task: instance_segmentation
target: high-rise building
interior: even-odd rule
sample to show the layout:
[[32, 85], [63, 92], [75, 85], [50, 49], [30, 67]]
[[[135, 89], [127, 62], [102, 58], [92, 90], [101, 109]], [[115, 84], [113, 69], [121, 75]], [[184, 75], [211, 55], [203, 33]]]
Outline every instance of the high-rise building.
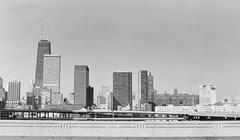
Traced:
[[48, 89], [52, 90], [52, 93], [59, 93], [60, 95], [60, 75], [61, 61], [61, 57], [60, 55], [52, 54], [46, 54], [44, 55], [43, 72], [43, 87]]
[[10, 101], [20, 101], [20, 96], [21, 82], [16, 80], [14, 81], [9, 82], [8, 87], [8, 91], [7, 100]]
[[132, 107], [132, 72], [114, 72], [113, 75], [113, 108], [115, 111], [118, 107], [119, 106], [123, 107], [130, 106], [131, 109]]
[[205, 85], [201, 85], [199, 88], [199, 99], [200, 105], [212, 105], [216, 103], [216, 87], [213, 85], [209, 85], [203, 84]]
[[148, 76], [148, 101], [152, 103], [154, 102], [154, 82], [152, 74], [151, 76], [151, 71]]
[[149, 103], [148, 102], [148, 71], [146, 70], [142, 70], [141, 73], [141, 104]]
[[37, 59], [36, 66], [35, 81], [35, 86], [38, 87], [42, 88], [43, 86], [43, 68], [44, 58], [44, 54], [51, 54], [51, 45], [50, 41], [46, 40], [42, 40], [38, 42], [38, 46]]
[[84, 65], [75, 65], [74, 74], [74, 104], [76, 104], [80, 107], [78, 108], [82, 108], [86, 106], [87, 98], [87, 89], [89, 86], [89, 70], [88, 66]]
[[87, 88], [87, 92], [86, 103], [86, 107], [91, 107], [93, 105], [94, 93], [94, 88], [90, 86]]
[[3, 88], [3, 80], [0, 76], [0, 89]]

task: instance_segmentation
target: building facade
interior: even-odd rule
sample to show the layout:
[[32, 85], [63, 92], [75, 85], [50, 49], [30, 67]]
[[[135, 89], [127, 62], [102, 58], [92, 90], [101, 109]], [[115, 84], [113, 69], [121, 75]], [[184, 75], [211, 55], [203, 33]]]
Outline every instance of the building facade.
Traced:
[[59, 93], [60, 95], [60, 77], [61, 61], [61, 57], [60, 55], [52, 54], [46, 54], [44, 55], [43, 70], [43, 87], [48, 89], [52, 90], [52, 93]]
[[81, 108], [82, 108], [86, 106], [87, 96], [87, 89], [89, 86], [89, 70], [88, 66], [84, 65], [75, 65], [74, 72], [74, 104], [78, 104], [80, 109]]
[[132, 108], [132, 73], [130, 72], [114, 72], [113, 75], [113, 109], [116, 110], [117, 110], [118, 106], [124, 107], [129, 106]]
[[86, 107], [91, 107], [94, 103], [93, 104], [94, 96], [94, 88], [90, 86], [87, 88], [87, 92], [86, 103]]
[[199, 91], [200, 105], [212, 105], [216, 103], [216, 87], [214, 85], [210, 85], [204, 84], [199, 87]]
[[0, 79], [0, 89], [3, 88], [3, 80], [1, 76]]
[[8, 91], [7, 100], [10, 101], [20, 101], [20, 96], [21, 86], [21, 82], [16, 80], [14, 81], [12, 81], [8, 83]]
[[148, 76], [148, 101], [152, 103], [154, 102], [154, 82], [153, 77], [151, 73], [151, 71]]
[[141, 73], [141, 104], [149, 103], [148, 102], [148, 71], [146, 70], [142, 70]]
[[182, 94], [155, 94], [155, 99], [154, 103], [158, 106], [165, 106], [169, 105], [178, 106], [194, 106], [198, 104], [199, 104], [199, 95]]
[[43, 86], [43, 72], [44, 54], [51, 54], [51, 45], [50, 41], [46, 40], [42, 40], [38, 42], [38, 46], [37, 59], [36, 65], [35, 80], [35, 86], [38, 87], [42, 88]]

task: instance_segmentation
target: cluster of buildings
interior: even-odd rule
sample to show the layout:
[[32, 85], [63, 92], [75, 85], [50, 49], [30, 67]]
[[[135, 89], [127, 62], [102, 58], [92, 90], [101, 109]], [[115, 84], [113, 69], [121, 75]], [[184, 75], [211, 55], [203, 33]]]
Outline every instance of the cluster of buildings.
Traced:
[[21, 106], [25, 109], [60, 109], [67, 110], [94, 109], [123, 110], [131, 110], [154, 111], [155, 109], [158, 111], [182, 111], [186, 110], [191, 111], [201, 110], [200, 106], [205, 106], [205, 110], [209, 110], [209, 106], [212, 106], [216, 104], [216, 86], [209, 84], [204, 84], [199, 87], [199, 94], [178, 93], [178, 89], [174, 89], [173, 94], [166, 93], [158, 94], [154, 87], [154, 78], [152, 74], [146, 70], [141, 70], [138, 74], [138, 90], [137, 94], [133, 94], [132, 87], [132, 72], [123, 71], [113, 72], [113, 89], [111, 93], [109, 87], [103, 87], [101, 92], [98, 96], [94, 95], [94, 88], [89, 85], [89, 67], [86, 65], [74, 65], [74, 87], [73, 92], [67, 98], [63, 98], [63, 94], [61, 92], [60, 84], [61, 80], [60, 76], [61, 72], [61, 55], [51, 53], [51, 42], [47, 40], [40, 40], [38, 43], [37, 59], [36, 63], [35, 80], [32, 82], [30, 90], [26, 94], [26, 99], [20, 100], [21, 81], [13, 81], [8, 83], [8, 93], [3, 87], [3, 79], [0, 77], [0, 105], [2, 109], [3, 107], [10, 108], [16, 108], [16, 106]]
[[85, 108], [93, 106], [93, 93], [94, 89], [89, 84], [89, 70], [88, 66], [84, 65], [74, 65], [74, 92], [73, 96], [71, 103], [69, 98], [63, 98], [63, 95], [60, 90], [60, 83], [61, 61], [61, 56], [57, 54], [51, 54], [51, 45], [50, 41], [46, 40], [42, 40], [38, 42], [37, 62], [36, 65], [35, 81], [33, 83], [32, 88], [27, 94], [27, 98], [26, 103], [27, 107], [35, 109], [72, 109], [70, 110]]

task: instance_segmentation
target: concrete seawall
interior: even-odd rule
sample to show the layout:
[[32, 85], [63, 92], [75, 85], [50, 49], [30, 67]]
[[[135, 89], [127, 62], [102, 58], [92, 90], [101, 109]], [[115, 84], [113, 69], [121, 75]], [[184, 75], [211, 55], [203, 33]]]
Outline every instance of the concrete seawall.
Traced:
[[105, 138], [128, 138], [139, 138], [137, 139], [145, 138], [149, 139], [162, 138], [168, 139], [172, 138], [181, 139], [185, 139], [190, 137], [198, 139], [203, 138], [217, 138], [224, 139], [229, 138], [240, 139], [240, 121], [206, 121], [202, 122], [198, 121], [185, 121], [179, 122], [173, 121], [169, 122], [165, 121], [106, 121], [57, 121], [23, 120], [0, 120], [0, 138], [13, 137], [25, 138], [30, 137], [35, 138], [39, 137], [52, 138], [62, 137], [67, 138], [72, 137], [70, 138], [98, 138], [96, 139]]

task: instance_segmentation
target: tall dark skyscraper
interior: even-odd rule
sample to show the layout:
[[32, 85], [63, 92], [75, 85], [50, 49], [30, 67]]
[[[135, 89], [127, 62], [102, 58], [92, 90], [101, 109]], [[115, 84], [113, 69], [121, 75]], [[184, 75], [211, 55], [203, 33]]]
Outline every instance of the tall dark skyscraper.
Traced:
[[151, 76], [151, 71], [148, 76], [148, 101], [153, 103], [154, 101], [154, 82], [152, 74]]
[[87, 92], [86, 103], [86, 107], [91, 107], [93, 105], [94, 93], [94, 88], [90, 86], [87, 88]]
[[3, 80], [0, 76], [0, 89], [3, 88]]
[[37, 59], [36, 66], [35, 81], [35, 86], [38, 87], [42, 88], [43, 86], [43, 70], [44, 58], [44, 54], [51, 54], [51, 45], [50, 41], [46, 40], [42, 40], [38, 42], [38, 46]]
[[129, 105], [131, 109], [132, 107], [132, 73], [130, 72], [114, 72], [113, 75], [113, 109], [116, 110], [117, 108], [117, 106], [125, 107]]
[[142, 70], [141, 73], [141, 104], [148, 103], [148, 71], [146, 70]]
[[75, 96], [74, 97], [74, 104], [80, 105], [79, 106], [79, 108], [82, 108], [86, 106], [87, 104], [87, 93], [88, 89], [87, 89], [89, 86], [89, 70], [88, 66], [84, 65], [75, 65], [74, 72], [74, 92]]

